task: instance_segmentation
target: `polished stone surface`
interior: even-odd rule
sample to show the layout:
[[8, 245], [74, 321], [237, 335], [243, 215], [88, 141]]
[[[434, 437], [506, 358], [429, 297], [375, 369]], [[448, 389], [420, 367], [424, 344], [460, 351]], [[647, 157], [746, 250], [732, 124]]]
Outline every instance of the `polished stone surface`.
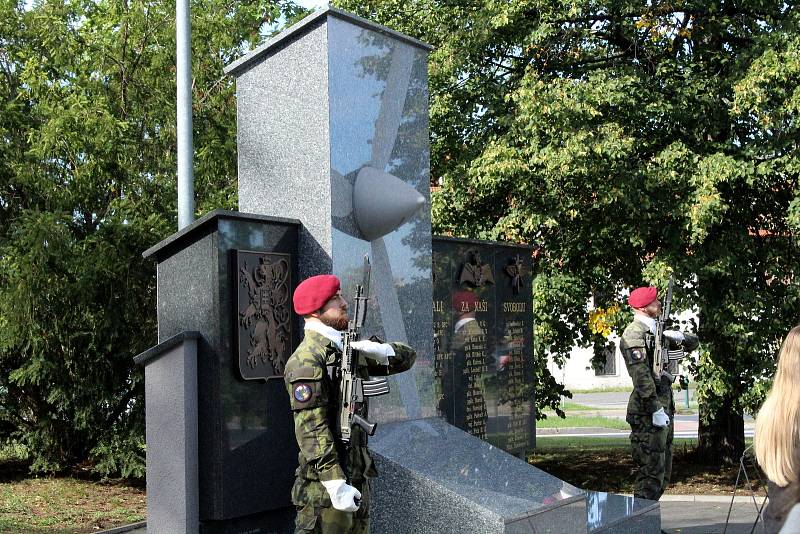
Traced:
[[[377, 531], [396, 532], [394, 525], [412, 525], [417, 532], [503, 532], [507, 525], [515, 525], [515, 532], [526, 526], [540, 525], [527, 532], [539, 532], [542, 525], [559, 525], [584, 531], [586, 527], [586, 506], [584, 492], [540, 470], [486, 442], [478, 439], [450, 425], [437, 417], [421, 420], [397, 422], [381, 426], [371, 443], [381, 476], [375, 480], [374, 517]], [[438, 510], [438, 515], [430, 515], [425, 511], [432, 512]], [[407, 502], [402, 496], [407, 496], [412, 502]], [[403, 506], [394, 506], [398, 502], [403, 502]]]
[[304, 27], [302, 39], [292, 40], [274, 52], [266, 54], [237, 77], [237, 132], [239, 209], [244, 212], [296, 218], [303, 222], [300, 243], [300, 278], [331, 271], [332, 265], [330, 150], [328, 83], [328, 26], [312, 23]]
[[660, 529], [660, 511], [658, 502], [599, 492], [585, 492], [436, 418], [396, 422], [382, 426], [370, 443], [381, 475], [374, 481], [373, 522], [375, 532], [455, 533], [460, 532], [550, 533], [658, 533]]
[[136, 358], [137, 363], [145, 366], [146, 444], [147, 515], [151, 530], [163, 532], [187, 532], [195, 530], [199, 520], [198, 455], [197, 358], [198, 354], [197, 348], [199, 336], [197, 332], [184, 332], [169, 339]]
[[[427, 50], [335, 17], [328, 21], [330, 59], [329, 66], [331, 185], [333, 194], [332, 243], [333, 272], [342, 278], [344, 295], [352, 295], [364, 253], [371, 256], [373, 264], [373, 310], [365, 327], [365, 334], [408, 343], [418, 351], [417, 366], [410, 371], [390, 378], [392, 394], [371, 400], [370, 413], [377, 422], [431, 416], [435, 409], [432, 385], [419, 375], [431, 362], [432, 344], [430, 329], [432, 318], [431, 290], [430, 213], [426, 206], [408, 222], [389, 234], [369, 242], [363, 239], [355, 223], [355, 206], [348, 205], [354, 183], [364, 169], [373, 168], [409, 184], [429, 203], [429, 158], [427, 104]], [[375, 202], [384, 201], [382, 189], [374, 190]]]
[[[297, 218], [301, 221], [299, 278], [330, 271], [342, 279], [344, 296], [350, 296], [360, 279], [364, 253], [372, 257], [372, 299], [364, 334], [409, 343], [419, 352], [414, 370], [390, 378], [391, 394], [371, 401], [371, 416], [379, 422], [435, 415], [436, 405], [429, 368], [432, 363], [430, 213], [426, 206], [390, 233], [367, 241], [356, 223], [353, 189], [358, 179], [381, 177], [388, 181], [399, 180], [417, 192], [422, 201], [429, 204], [429, 165], [427, 63], [428, 47], [333, 9], [305, 24], [293, 37], [260, 51], [231, 70], [237, 77], [239, 200], [242, 211]], [[383, 188], [374, 187], [374, 203], [387, 202]], [[369, 203], [369, 195], [361, 194], [360, 201]]]
[[661, 530], [660, 507], [658, 502], [610, 493], [587, 491], [586, 499], [588, 518], [587, 525], [589, 533], [619, 533], [624, 534], [657, 533]]
[[[533, 319], [531, 307], [531, 293], [532, 273], [530, 247], [436, 236], [433, 240], [435, 365], [433, 371], [434, 384], [440, 399], [438, 406], [443, 417], [450, 423], [511, 453], [522, 454], [535, 444], [535, 423], [533, 389], [534, 380], [532, 350]], [[468, 306], [462, 295], [474, 296], [477, 302]], [[473, 313], [476, 323], [469, 328], [464, 323]], [[486, 280], [472, 280], [473, 275], [485, 276]], [[480, 263], [480, 267], [473, 265], [469, 261]]]
[[333, 6], [329, 6], [315, 11], [270, 39], [260, 46], [223, 68], [225, 74], [238, 77], [244, 72], [258, 65], [266, 58], [276, 53], [295, 39], [301, 39], [306, 32], [323, 22], [329, 17], [336, 17], [347, 21], [352, 24], [386, 35], [401, 42], [410, 44], [428, 51], [432, 50], [431, 46], [407, 35], [396, 31], [392, 29]]

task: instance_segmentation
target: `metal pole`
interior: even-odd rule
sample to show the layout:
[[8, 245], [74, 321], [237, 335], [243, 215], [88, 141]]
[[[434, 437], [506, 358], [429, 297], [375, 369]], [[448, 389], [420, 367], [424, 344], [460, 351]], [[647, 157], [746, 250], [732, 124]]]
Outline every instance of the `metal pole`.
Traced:
[[177, 62], [176, 80], [177, 84], [177, 171], [178, 193], [178, 230], [190, 225], [194, 218], [193, 150], [192, 121], [191, 30], [189, 0], [176, 0], [176, 28]]

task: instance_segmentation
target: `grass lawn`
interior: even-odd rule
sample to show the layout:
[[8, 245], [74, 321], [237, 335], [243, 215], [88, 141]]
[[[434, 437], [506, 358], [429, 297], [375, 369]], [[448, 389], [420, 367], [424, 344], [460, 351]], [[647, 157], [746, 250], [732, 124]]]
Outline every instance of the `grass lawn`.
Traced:
[[24, 451], [21, 447], [0, 447], [0, 534], [41, 534], [45, 533], [68, 534], [82, 534], [142, 521], [146, 514], [146, 500], [143, 481], [102, 481], [69, 477], [30, 477]]
[[[560, 406], [562, 410], [568, 413], [570, 412], [583, 411], [600, 411], [604, 408], [593, 407], [569, 401], [563, 401]], [[549, 413], [555, 413], [553, 412], [546, 412]]]
[[618, 387], [603, 387], [583, 389], [570, 389], [570, 393], [574, 394], [599, 393], [616, 392], [630, 392], [633, 386], [620, 386]]
[[629, 430], [630, 426], [623, 420], [615, 418], [598, 416], [588, 416], [568, 415], [563, 419], [554, 414], [549, 414], [547, 419], [538, 420], [536, 424], [536, 428], [569, 428], [573, 427], [588, 428], [604, 428], [625, 430]]
[[145, 493], [142, 487], [129, 485], [123, 482], [101, 482], [71, 478], [29, 478], [20, 480], [0, 482], [0, 533], [87, 533], [144, 520], [146, 509]]

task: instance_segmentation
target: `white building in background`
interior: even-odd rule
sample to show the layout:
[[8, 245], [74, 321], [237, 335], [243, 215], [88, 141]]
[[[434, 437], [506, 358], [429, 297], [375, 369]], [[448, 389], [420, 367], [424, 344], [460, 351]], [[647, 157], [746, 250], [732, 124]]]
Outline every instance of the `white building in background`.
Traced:
[[[558, 383], [562, 383], [569, 391], [620, 388], [633, 388], [632, 381], [627, 371], [619, 346], [619, 335], [613, 334], [607, 339], [616, 347], [613, 359], [608, 357], [606, 367], [601, 371], [596, 371], [592, 366], [591, 362], [594, 352], [592, 347], [573, 347], [568, 358], [563, 367], [559, 367], [551, 358], [548, 363], [548, 369]], [[671, 317], [676, 318], [680, 324], [693, 319], [697, 322], [697, 313], [690, 310]], [[688, 374], [685, 365], [680, 365], [681, 374]], [[697, 358], [697, 352], [687, 355], [687, 358]]]
[[580, 390], [618, 388], [632, 388], [632, 382], [628, 374], [619, 347], [619, 337], [613, 334], [609, 339], [617, 348], [613, 359], [609, 359], [603, 372], [598, 372], [592, 367], [591, 360], [594, 355], [592, 347], [585, 348], [579, 347], [573, 347], [569, 358], [565, 363], [563, 367], [559, 367], [551, 358], [548, 364], [548, 369], [558, 383], [562, 383], [569, 391]]

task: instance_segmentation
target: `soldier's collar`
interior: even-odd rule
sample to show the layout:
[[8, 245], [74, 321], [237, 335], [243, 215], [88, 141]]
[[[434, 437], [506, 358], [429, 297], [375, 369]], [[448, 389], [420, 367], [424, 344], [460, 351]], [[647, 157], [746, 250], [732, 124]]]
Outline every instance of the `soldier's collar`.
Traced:
[[634, 312], [634, 318], [646, 326], [647, 326], [650, 331], [655, 334], [656, 332], [656, 320], [648, 316], [637, 311], [638, 312]]
[[319, 334], [331, 341], [340, 351], [343, 349], [342, 342], [342, 332], [339, 331], [318, 321], [306, 321], [304, 328], [306, 330], [310, 330]]

